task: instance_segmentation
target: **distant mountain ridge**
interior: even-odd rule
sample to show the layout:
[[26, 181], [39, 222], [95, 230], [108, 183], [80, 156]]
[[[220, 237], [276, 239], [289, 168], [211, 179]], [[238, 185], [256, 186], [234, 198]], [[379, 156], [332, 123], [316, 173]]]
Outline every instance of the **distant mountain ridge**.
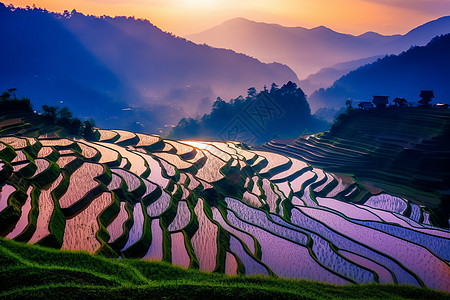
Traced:
[[350, 99], [362, 101], [371, 101], [373, 95], [389, 95], [391, 101], [396, 97], [403, 97], [410, 102], [416, 102], [420, 99], [419, 95], [421, 90], [434, 90], [435, 102], [450, 103], [450, 87], [449, 83], [450, 73], [450, 33], [433, 39], [425, 46], [412, 48], [398, 55], [387, 56], [371, 64], [366, 65], [344, 75], [329, 88], [316, 91], [307, 99], [313, 110], [322, 107], [331, 107], [338, 108], [344, 106], [345, 100]]
[[198, 45], [162, 31], [147, 21], [123, 17], [102, 17], [86, 16], [75, 11], [59, 14], [40, 9], [13, 9], [0, 3], [0, 26], [5, 43], [0, 48], [0, 90], [16, 87], [19, 93], [34, 98], [37, 105], [70, 105], [76, 115], [95, 118], [101, 127], [118, 127], [142, 131], [155, 132], [177, 122], [180, 118], [206, 112], [216, 97], [228, 98], [245, 92], [250, 85], [260, 88], [273, 82], [282, 83], [291, 80], [298, 83], [298, 78], [289, 67], [279, 64], [264, 64], [255, 59], [229, 50], [215, 49], [205, 45]]
[[422, 25], [403, 35], [384, 36], [373, 32], [368, 32], [358, 36], [340, 33], [323, 26], [308, 29], [300, 27], [286, 27], [276, 24], [270, 24], [252, 21], [242, 18], [231, 19], [215, 27], [199, 33], [188, 35], [187, 38], [198, 43], [205, 43], [213, 46], [231, 49], [253, 56], [265, 62], [279, 62], [289, 65], [302, 80], [309, 75], [318, 72], [321, 68], [329, 67], [338, 63], [380, 55], [391, 54], [397, 54], [407, 49], [412, 45], [424, 45], [433, 37], [441, 34], [450, 33], [450, 16], [446, 16]]
[[307, 95], [311, 95], [315, 91], [321, 88], [328, 87], [332, 85], [337, 79], [351, 71], [356, 69], [361, 66], [371, 63], [384, 56], [374, 56], [370, 57], [347, 62], [339, 63], [330, 67], [323, 68], [319, 72], [310, 75], [305, 79], [300, 81], [300, 85], [302, 89]]

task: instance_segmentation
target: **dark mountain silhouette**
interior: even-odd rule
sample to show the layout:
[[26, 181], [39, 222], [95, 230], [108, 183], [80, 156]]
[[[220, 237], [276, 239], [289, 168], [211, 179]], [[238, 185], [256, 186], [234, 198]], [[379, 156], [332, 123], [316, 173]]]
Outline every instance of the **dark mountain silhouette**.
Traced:
[[299, 27], [284, 27], [279, 25], [256, 22], [241, 18], [232, 19], [205, 31], [187, 36], [190, 40], [199, 43], [206, 43], [213, 46], [231, 49], [253, 56], [265, 62], [279, 62], [289, 65], [297, 74], [301, 80], [325, 67], [330, 67], [338, 63], [387, 54], [397, 54], [407, 49], [412, 45], [424, 45], [432, 38], [437, 35], [450, 33], [450, 17], [443, 17], [418, 27], [403, 36], [401, 35], [386, 36], [371, 32], [357, 36], [339, 33], [323, 26], [310, 29]]
[[248, 94], [245, 99], [241, 96], [228, 102], [219, 98], [214, 102], [211, 113], [197, 119], [183, 118], [168, 136], [177, 139], [235, 140], [251, 144], [258, 144], [269, 141], [274, 138], [288, 138], [297, 137], [306, 132], [320, 132], [328, 129], [329, 125], [324, 121], [318, 119], [311, 115], [311, 111], [304, 93], [296, 84], [289, 81], [280, 88], [273, 83], [270, 90], [257, 91], [254, 87], [248, 89]]
[[[224, 49], [215, 49], [205, 45], [198, 45], [160, 30], [147, 21], [123, 17], [102, 17], [86, 16], [75, 11], [59, 14], [40, 9], [23, 9], [6, 7], [0, 3], [0, 25], [3, 41], [0, 50], [0, 91], [14, 86], [21, 93], [35, 99], [36, 105], [68, 103], [76, 115], [95, 118], [101, 127], [121, 127], [133, 130], [154, 131], [176, 122], [183, 116], [193, 116], [206, 110], [217, 96], [228, 98], [241, 93], [249, 86], [261, 86], [275, 82], [298, 81], [295, 73], [286, 66], [277, 63], [264, 64], [253, 58]], [[134, 120], [143, 120], [140, 124]]]
[[364, 101], [371, 101], [373, 95], [389, 95], [391, 102], [396, 97], [403, 97], [410, 102], [416, 102], [420, 100], [419, 95], [421, 90], [434, 90], [435, 102], [449, 102], [450, 88], [449, 82], [450, 74], [450, 34], [433, 38], [426, 46], [414, 47], [398, 55], [387, 56], [371, 64], [366, 65], [345, 75], [335, 82], [330, 88], [318, 90], [310, 96], [308, 100], [312, 108], [327, 107], [341, 108], [348, 98]]

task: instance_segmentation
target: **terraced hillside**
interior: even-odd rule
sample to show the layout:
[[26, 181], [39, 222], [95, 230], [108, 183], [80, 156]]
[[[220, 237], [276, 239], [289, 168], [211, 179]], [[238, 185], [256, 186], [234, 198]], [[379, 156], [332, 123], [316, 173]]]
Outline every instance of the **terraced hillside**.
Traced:
[[63, 132], [44, 132], [45, 127], [30, 126], [32, 120], [25, 116], [1, 120], [0, 155], [0, 235], [14, 240], [61, 249], [80, 250], [116, 258], [136, 258], [165, 261], [182, 267], [229, 274], [265, 275], [307, 279], [337, 284], [370, 283], [394, 283], [423, 286], [450, 292], [450, 231], [433, 226], [427, 210], [407, 200], [384, 193], [373, 194], [349, 177], [327, 172], [312, 166], [302, 160], [264, 151], [254, 151], [237, 142], [178, 141], [163, 139], [157, 136], [118, 130], [97, 130], [96, 139], [88, 141], [79, 137], [63, 136]]
[[365, 299], [369, 294], [371, 299], [419, 299], [423, 300], [436, 299], [450, 299], [449, 293], [414, 286], [379, 284], [339, 286], [309, 281], [257, 276], [228, 276], [223, 274], [202, 272], [191, 269], [187, 270], [161, 262], [126, 259], [105, 258], [97, 255], [70, 251], [62, 251], [11, 241], [0, 237], [0, 258], [2, 270], [0, 274], [0, 298], [17, 299], [90, 299], [94, 296], [104, 299], [120, 299], [139, 298], [154, 299], [164, 295], [165, 299], [299, 299], [337, 299]]
[[425, 206], [432, 212], [431, 219], [442, 227], [449, 227], [450, 211], [450, 110], [442, 109], [396, 108], [390, 108], [383, 110], [362, 111], [357, 109], [345, 117], [328, 132], [314, 135], [303, 136], [297, 139], [287, 140], [275, 140], [263, 145], [263, 149], [297, 158], [330, 172], [345, 173], [355, 175], [358, 180], [369, 188], [409, 199], [413, 203]]

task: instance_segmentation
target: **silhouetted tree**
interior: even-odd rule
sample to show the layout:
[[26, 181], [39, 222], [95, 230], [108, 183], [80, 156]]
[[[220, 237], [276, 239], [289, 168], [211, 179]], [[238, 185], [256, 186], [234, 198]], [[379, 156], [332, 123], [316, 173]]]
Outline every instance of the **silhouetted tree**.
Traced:
[[345, 101], [346, 111], [347, 112], [349, 112], [353, 110], [352, 103], [352, 101], [353, 100], [349, 99]]
[[80, 133], [80, 128], [81, 130], [82, 123], [79, 119], [75, 118], [76, 119], [72, 119], [70, 123], [70, 126], [67, 127], [67, 129], [70, 134], [77, 135]]
[[247, 98], [250, 98], [251, 99], [255, 97], [257, 93], [256, 88], [254, 87], [250, 87], [247, 91]]
[[353, 100], [349, 99], [345, 101], [345, 105], [346, 107], [345, 111], [337, 115], [335, 119], [330, 128], [330, 131], [333, 132], [337, 130], [340, 126], [350, 118], [348, 117], [362, 111], [357, 109], [353, 108], [352, 104]]
[[92, 119], [91, 119], [84, 121], [82, 124], [81, 130], [81, 134], [85, 139], [90, 140], [94, 139], [95, 137], [94, 133], [95, 121]]
[[11, 98], [12, 93], [14, 93], [15, 93], [16, 89], [15, 88], [13, 89], [9, 89], [1, 94], [0, 97], [0, 112], [16, 111], [27, 112], [31, 112], [32, 110], [31, 103], [30, 99], [24, 97], [20, 99], [19, 99], [14, 95], [14, 98]]
[[215, 110], [220, 110], [224, 107], [225, 107], [227, 103], [220, 97], [217, 97], [215, 102], [213, 103], [212, 108], [213, 112]]
[[11, 95], [12, 94], [6, 91], [4, 92], [3, 92], [1, 96], [0, 95], [1, 100], [5, 100], [5, 101], [10, 99]]
[[69, 108], [68, 107], [64, 107], [57, 112], [58, 120], [58, 121], [62, 123], [66, 123], [66, 124], [72, 119], [73, 115]]
[[272, 93], [276, 91], [277, 89], [278, 91], [278, 85], [276, 83], [272, 83], [271, 86], [270, 93]]
[[218, 97], [214, 103], [210, 114], [206, 114], [200, 119], [182, 119], [169, 136], [173, 138], [198, 138], [211, 139], [226, 138], [236, 132], [245, 132], [249, 138], [258, 134], [255, 138], [257, 143], [265, 142], [274, 137], [297, 137], [307, 130], [311, 132], [323, 131], [328, 127], [326, 123], [317, 119], [311, 115], [310, 107], [302, 90], [295, 83], [289, 82], [280, 89], [273, 83], [270, 92], [265, 91], [257, 92], [255, 88], [251, 87], [247, 90], [248, 96], [245, 98], [240, 96], [227, 102]]
[[51, 106], [43, 105], [42, 108], [44, 112], [44, 118], [48, 121], [53, 123], [56, 122], [57, 117], [57, 113], [58, 107], [56, 106]]
[[297, 92], [297, 85], [294, 83], [290, 81], [289, 82], [284, 85], [283, 85], [281, 89], [286, 93], [293, 94]]
[[16, 97], [16, 94], [15, 94], [17, 90], [16, 88], [11, 88], [7, 90], [12, 96], [13, 94], [14, 99], [18, 99]]

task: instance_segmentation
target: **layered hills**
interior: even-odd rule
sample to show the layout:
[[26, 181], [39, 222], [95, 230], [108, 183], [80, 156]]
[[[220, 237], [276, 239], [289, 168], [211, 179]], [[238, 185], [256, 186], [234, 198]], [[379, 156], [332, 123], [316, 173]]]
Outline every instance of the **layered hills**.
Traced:
[[425, 45], [432, 38], [437, 35], [445, 34], [450, 32], [450, 17], [446, 16], [429, 22], [413, 29], [405, 35], [386, 36], [373, 32], [368, 32], [358, 36], [336, 32], [329, 28], [322, 26], [310, 29], [299, 27], [284, 27], [277, 24], [270, 24], [252, 21], [242, 18], [232, 19], [205, 31], [187, 36], [190, 40], [200, 43], [206, 43], [213, 46], [230, 49], [247, 54], [266, 62], [279, 62], [289, 65], [302, 80], [309, 75], [318, 72], [321, 68], [331, 67], [336, 64], [360, 59], [364, 59], [378, 55], [397, 54], [408, 49], [413, 45]]
[[87, 16], [75, 11], [59, 14], [36, 8], [32, 9], [11, 8], [0, 3], [0, 24], [3, 41], [0, 51], [0, 89], [16, 88], [22, 93], [32, 98], [38, 108], [43, 104], [51, 105], [70, 106], [76, 115], [95, 118], [98, 124], [104, 127], [118, 126], [135, 130], [157, 132], [164, 129], [166, 125], [174, 125], [180, 118], [204, 113], [217, 96], [226, 98], [241, 94], [250, 86], [261, 88], [266, 84], [299, 81], [295, 73], [286, 66], [277, 63], [265, 64], [255, 59], [229, 50], [215, 49], [205, 45], [198, 45], [160, 30], [148, 21], [125, 17]]
[[352, 99], [356, 101], [371, 101], [373, 96], [378, 95], [390, 96], [392, 101], [395, 97], [402, 97], [413, 103], [419, 101], [420, 90], [433, 90], [436, 98], [434, 103], [438, 102], [445, 103], [449, 101], [450, 87], [448, 80], [450, 73], [450, 34], [432, 38], [426, 46], [414, 47], [398, 55], [387, 56], [350, 72], [334, 82], [332, 86], [326, 89], [319, 89], [307, 98], [313, 110], [322, 107], [330, 107], [339, 108], [343, 106], [346, 99]]

